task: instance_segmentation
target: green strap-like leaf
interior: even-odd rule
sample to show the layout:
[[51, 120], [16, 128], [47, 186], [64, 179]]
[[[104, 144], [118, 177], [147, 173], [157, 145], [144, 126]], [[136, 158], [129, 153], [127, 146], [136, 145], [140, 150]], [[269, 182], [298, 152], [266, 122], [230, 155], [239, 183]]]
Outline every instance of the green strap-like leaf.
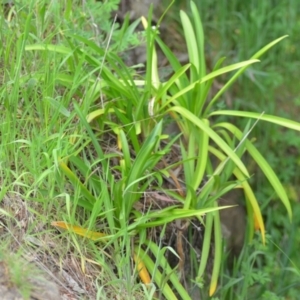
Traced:
[[[237, 78], [241, 76], [249, 66], [250, 65], [240, 68], [232, 77], [219, 91], [210, 102], [208, 106], [206, 111], [210, 111], [209, 110], [224, 92], [235, 82]], [[251, 59], [257, 59], [261, 57], [262, 55], [272, 47], [283, 39], [287, 37], [287, 35], [284, 36], [279, 38], [273, 41], [261, 49], [252, 56]]]
[[[248, 152], [259, 166], [267, 178], [277, 194], [286, 208], [290, 218], [292, 217], [292, 211], [289, 199], [282, 184], [273, 170], [266, 160], [256, 148], [249, 140], [246, 140], [245, 145]], [[216, 126], [225, 128], [234, 134], [238, 139], [242, 139], [242, 132], [235, 126], [231, 124], [227, 123], [220, 123], [216, 125]], [[266, 115], [262, 115], [261, 118], [262, 118]]]
[[172, 102], [181, 96], [194, 89], [197, 84], [201, 84], [225, 73], [227, 73], [240, 68], [250, 65], [254, 63], [259, 62], [259, 60], [255, 59], [251, 60], [250, 60], [230, 65], [214, 71], [195, 82], [194, 82], [189, 85], [185, 86], [177, 93], [170, 98], [165, 104], [165, 106]]
[[[214, 259], [213, 268], [210, 286], [209, 291], [209, 296], [211, 296], [215, 293], [217, 286], [220, 269], [221, 265], [222, 253], [222, 241], [221, 226], [219, 213], [220, 212], [216, 211], [213, 213], [214, 225], [214, 232], [215, 252]], [[215, 206], [217, 206], [217, 203], [215, 203]]]
[[221, 150], [225, 152], [232, 160], [241, 171], [248, 177], [250, 177], [246, 167], [240, 159], [228, 145], [214, 130], [209, 127], [207, 123], [197, 117], [189, 111], [186, 109], [182, 107], [175, 106], [168, 110], [177, 112], [187, 119], [202, 130], [204, 132], [219, 146]]
[[241, 117], [249, 118], [258, 119], [272, 123], [292, 129], [299, 131], [300, 131], [300, 123], [288, 119], [275, 116], [271, 115], [258, 113], [254, 112], [241, 111], [225, 110], [220, 110], [211, 113], [210, 116], [221, 115], [225, 115]]

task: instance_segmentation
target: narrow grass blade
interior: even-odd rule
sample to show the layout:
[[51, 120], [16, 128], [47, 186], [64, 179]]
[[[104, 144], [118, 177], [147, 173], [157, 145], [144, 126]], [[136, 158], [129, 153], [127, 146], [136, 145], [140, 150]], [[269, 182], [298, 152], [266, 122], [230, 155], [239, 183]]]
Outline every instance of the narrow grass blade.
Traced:
[[105, 173], [107, 169], [108, 165], [101, 147], [98, 141], [98, 140], [89, 124], [86, 119], [86, 117], [81, 110], [77, 103], [74, 103], [74, 108], [79, 117], [81, 122], [87, 131], [90, 138], [94, 146], [97, 153], [99, 159], [101, 159], [101, 163], [103, 167], [103, 172]]
[[154, 263], [148, 255], [141, 249], [139, 249], [140, 257], [144, 258], [143, 259], [143, 261], [148, 270], [149, 270], [150, 274], [154, 274], [153, 277], [153, 279], [154, 281], [161, 290], [163, 294], [167, 300], [177, 300], [177, 298], [174, 293], [172, 288], [167, 284], [165, 284], [162, 286], [163, 281], [164, 283], [164, 279], [162, 273], [158, 270], [157, 270]]
[[204, 77], [206, 73], [205, 50], [204, 52], [204, 33], [202, 23], [200, 18], [200, 14], [195, 3], [192, 0], [190, 3], [192, 12], [196, 39], [199, 58], [199, 70], [198, 70], [200, 78]]
[[84, 186], [78, 178], [71, 170], [62, 160], [61, 162], [60, 160], [59, 165], [60, 168], [63, 172], [70, 180], [75, 187], [79, 187], [83, 195], [88, 201], [84, 201], [80, 199], [78, 200], [78, 204], [83, 207], [89, 210], [92, 210], [93, 206], [93, 205], [96, 201], [95, 197], [91, 194], [89, 190]]
[[[157, 35], [156, 40], [156, 41], [165, 55], [173, 69], [175, 73], [179, 70], [182, 66], [175, 55], [166, 45]], [[179, 79], [177, 83], [179, 90], [189, 85], [190, 82], [186, 74], [183, 74]]]

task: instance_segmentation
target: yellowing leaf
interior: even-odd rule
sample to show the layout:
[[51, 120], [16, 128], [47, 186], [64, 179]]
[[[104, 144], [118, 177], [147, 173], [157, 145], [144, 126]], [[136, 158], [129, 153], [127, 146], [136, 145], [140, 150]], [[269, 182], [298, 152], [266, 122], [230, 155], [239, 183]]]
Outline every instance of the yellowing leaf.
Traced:
[[143, 16], [142, 15], [141, 19], [144, 29], [147, 29], [148, 25], [147, 19]]
[[134, 260], [136, 264], [136, 268], [138, 272], [139, 276], [141, 280], [144, 284], [149, 285], [151, 283], [151, 279], [146, 267], [143, 261], [134, 253]]
[[236, 168], [233, 172], [237, 179], [238, 178], [241, 182], [241, 184], [244, 190], [244, 192], [252, 207], [255, 220], [255, 230], [259, 229], [261, 233], [262, 239], [263, 244], [265, 244], [265, 228], [260, 208], [256, 198], [248, 182], [244, 180], [244, 177], [240, 170]]
[[69, 224], [63, 221], [55, 221], [50, 224], [53, 226], [58, 227], [72, 232], [77, 234], [78, 235], [85, 237], [92, 240], [97, 240], [106, 236], [107, 236], [106, 234], [99, 232], [90, 231], [79, 226]]
[[259, 222], [255, 214], [253, 215], [254, 221], [254, 227], [255, 231], [259, 230], [260, 228]]
[[215, 281], [211, 282], [211, 283], [209, 291], [209, 295], [210, 297], [215, 293], [217, 286], [217, 281]]

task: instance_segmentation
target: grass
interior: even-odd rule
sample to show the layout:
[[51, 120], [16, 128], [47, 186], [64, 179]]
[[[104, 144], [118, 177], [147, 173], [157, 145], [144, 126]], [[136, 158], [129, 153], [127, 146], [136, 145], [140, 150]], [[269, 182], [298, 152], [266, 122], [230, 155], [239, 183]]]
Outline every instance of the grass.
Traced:
[[[162, 195], [177, 199], [176, 205], [157, 211], [135, 209], [143, 194], [161, 192], [163, 178], [176, 163], [156, 169], [157, 163], [168, 154], [175, 139], [164, 144], [163, 123], [169, 112], [181, 117], [183, 133], [196, 130], [189, 121], [194, 121], [209, 134], [243, 171], [243, 165], [233, 151], [224, 145], [208, 125], [192, 115], [210, 118], [213, 114], [196, 103], [192, 108], [186, 100], [197, 94], [205, 101], [205, 92], [184, 76], [189, 66], [180, 67], [170, 53], [174, 74], [164, 87], [158, 85], [159, 76], [155, 69], [155, 52], [148, 51], [148, 62], [153, 62], [154, 69], [147, 68], [145, 77], [135, 75], [135, 71], [125, 66], [116, 53], [137, 42], [129, 33], [132, 27], [116, 28], [109, 16], [117, 2], [99, 3], [98, 11], [90, 4], [79, 6], [68, 0], [64, 5], [55, 1], [48, 2], [40, 0], [23, 7], [21, 1], [5, 16], [1, 16], [1, 85], [0, 89], [2, 114], [0, 125], [1, 191], [0, 196], [2, 213], [0, 219], [5, 226], [5, 242], [10, 243], [15, 240], [11, 251], [34, 254], [37, 247], [44, 259], [42, 265], [48, 270], [51, 266], [59, 269], [61, 274], [68, 272], [71, 277], [60, 275], [58, 284], [63, 293], [71, 293], [75, 298], [92, 299], [109, 299], [117, 296], [121, 299], [151, 299], [158, 296], [175, 297], [172, 285], [178, 288], [176, 292], [186, 299], [186, 293], [178, 279], [179, 270], [172, 270], [162, 254], [171, 250], [169, 245], [158, 245], [148, 240], [148, 227], [160, 226], [163, 233], [167, 222], [177, 222], [179, 218], [198, 217], [212, 208], [208, 205], [202, 206], [200, 200], [206, 199], [209, 204], [215, 200], [208, 195], [234, 187], [237, 183], [227, 182], [223, 173], [215, 174], [215, 186], [209, 185], [200, 196], [192, 193], [203, 179], [205, 162], [193, 159], [197, 154], [196, 138], [190, 140], [188, 149], [181, 147], [186, 182], [192, 186], [186, 196], [186, 202], [181, 194], [167, 192]], [[266, 216], [267, 238], [270, 242], [264, 247], [256, 236], [253, 245], [245, 248], [244, 260], [239, 261], [233, 274], [223, 270], [216, 296], [220, 299], [234, 299], [239, 293], [243, 298], [253, 295], [273, 299], [292, 299], [296, 294], [300, 268], [294, 263], [297, 253], [292, 241], [297, 239], [296, 228], [288, 224], [285, 210], [274, 215], [274, 207], [258, 202]], [[266, 15], [267, 7], [261, 4], [252, 8], [252, 17], [257, 21], [254, 28], [247, 16], [234, 14], [233, 22], [241, 19], [242, 29], [231, 39], [233, 33], [226, 31], [238, 25], [228, 23], [225, 13], [233, 14], [225, 9], [212, 16], [218, 21], [211, 30], [207, 24], [210, 47], [217, 38], [217, 48], [226, 53], [235, 53], [230, 58], [232, 63], [248, 59], [258, 50], [272, 40], [290, 32], [290, 25], [285, 24], [283, 33], [275, 16], [284, 10], [282, 4], [271, 11], [266, 24], [258, 18]], [[249, 85], [249, 80], [240, 79], [234, 96], [241, 100], [254, 86], [258, 86], [257, 96], [274, 89], [272, 78], [283, 69], [295, 71], [291, 65], [278, 65], [284, 55], [273, 50], [261, 66], [272, 73], [264, 82], [253, 66], [245, 72], [249, 78], [255, 74], [259, 79]], [[159, 291], [154, 284], [140, 283], [139, 258], [143, 261], [158, 286], [167, 272], [167, 279]], [[162, 100], [154, 110], [160, 111], [157, 120], [148, 116], [152, 97]], [[30, 288], [23, 287], [17, 275], [13, 282], [22, 292], [24, 298], [29, 298]], [[293, 190], [295, 185], [289, 183], [296, 173], [292, 168], [281, 180]], [[150, 50], [157, 33], [148, 28], [145, 33]], [[192, 63], [196, 65], [197, 54], [194, 45], [190, 43], [189, 48]], [[243, 124], [238, 128], [246, 128], [237, 139], [246, 139], [251, 127]], [[60, 233], [52, 224], [67, 224], [68, 232]], [[288, 52], [292, 50], [294, 41], [293, 37], [283, 48]], [[275, 23], [280, 30], [273, 32], [259, 26], [271, 26]], [[257, 30], [265, 33], [272, 32], [272, 36], [261, 35], [256, 39]], [[178, 80], [183, 88], [190, 89], [184, 94], [176, 85]], [[190, 32], [187, 16], [181, 12], [181, 16]], [[21, 232], [6, 229], [16, 223]], [[271, 189], [259, 188], [263, 198]], [[204, 134], [198, 138], [205, 144], [208, 137]], [[215, 211], [211, 216], [218, 225], [218, 215]], [[191, 80], [200, 74], [191, 69]], [[276, 110], [274, 104], [269, 104], [268, 109], [272, 113]], [[19, 272], [18, 266], [9, 265], [9, 269]], [[82, 229], [87, 229], [99, 235], [92, 236]], [[280, 154], [287, 150], [282, 145], [278, 150]], [[298, 133], [290, 133], [289, 143]], [[229, 163], [225, 173], [234, 170]], [[287, 237], [282, 231], [291, 233], [293, 239]], [[284, 284], [281, 279], [282, 271], [286, 275]], [[208, 282], [202, 293], [207, 296]], [[238, 43], [245, 43], [251, 47], [240, 47]], [[278, 134], [274, 134], [274, 141], [280, 140]], [[231, 135], [228, 144], [235, 144]], [[223, 160], [223, 153], [214, 152]], [[181, 107], [169, 107], [180, 102]], [[216, 27], [221, 30], [215, 38]], [[253, 102], [255, 108], [263, 103]], [[279, 161], [274, 154], [274, 165]], [[71, 282], [75, 282], [73, 288], [68, 288]], [[80, 239], [74, 232], [85, 236]], [[280, 247], [282, 254], [275, 256]], [[148, 189], [156, 185], [158, 190]], [[215, 247], [221, 253], [221, 245]], [[229, 133], [223, 138], [228, 141]], [[204, 76], [204, 70], [197, 70]], [[184, 203], [184, 210], [178, 206]], [[285, 286], [292, 286], [287, 292]], [[291, 21], [297, 22], [294, 15]], [[244, 281], [237, 280], [241, 275]]]
[[[70, 21], [63, 20], [63, 13], [67, 12], [56, 2], [32, 1], [28, 9], [20, 4], [13, 8], [11, 21], [1, 17], [1, 38], [3, 47], [1, 49], [2, 64], [1, 75], [1, 110], [6, 113], [1, 116], [1, 200], [3, 206], [5, 194], [10, 193], [9, 200], [13, 203], [7, 207], [13, 216], [19, 215], [19, 208], [14, 206], [14, 194], [21, 198], [26, 204], [26, 211], [27, 219], [19, 221], [25, 222], [23, 234], [17, 238], [20, 244], [16, 248], [26, 249], [30, 254], [34, 251], [30, 245], [25, 244], [24, 236], [36, 239], [45, 245], [45, 253], [49, 251], [47, 240], [52, 240], [56, 244], [55, 248], [59, 256], [50, 263], [66, 271], [70, 270], [72, 275], [76, 269], [76, 277], [71, 276], [78, 286], [84, 286], [87, 290], [90, 285], [88, 278], [83, 282], [85, 268], [92, 275], [95, 263], [91, 259], [87, 262], [79, 257], [89, 256], [85, 253], [85, 247], [79, 247], [78, 241], [74, 243], [67, 239], [59, 240], [55, 237], [49, 221], [72, 217], [75, 211], [64, 212], [69, 195], [65, 191], [64, 183], [58, 180], [57, 175], [58, 159], [72, 153], [78, 144], [71, 144], [69, 139], [78, 137], [78, 125], [70, 107], [72, 99], [81, 97], [83, 91], [79, 89], [85, 79], [79, 76], [81, 71], [80, 63], [75, 67], [69, 62], [74, 72], [72, 78], [68, 77], [68, 70], [62, 68], [62, 57], [53, 52], [47, 51], [38, 53], [30, 51], [25, 51], [25, 45], [40, 42], [50, 43], [54, 38], [58, 42], [63, 38], [64, 31], [68, 31], [68, 25], [73, 27], [76, 23], [76, 16], [80, 15], [79, 9]], [[71, 292], [66, 286], [67, 279], [63, 278], [60, 283], [65, 293]], [[72, 259], [73, 264], [68, 265], [69, 258], [68, 249], [73, 249], [74, 255]], [[104, 272], [107, 279], [112, 278], [111, 270], [107, 267]], [[8, 243], [15, 238], [13, 234], [6, 237]], [[95, 298], [95, 291], [90, 295], [86, 294], [86, 298]], [[88, 15], [85, 19], [86, 25], [90, 24]], [[89, 251], [97, 253], [97, 249], [93, 248]], [[50, 267], [46, 262], [46, 270]], [[72, 289], [71, 294], [77, 294]], [[93, 280], [92, 286], [97, 285]], [[114, 275], [111, 280], [116, 280]]]

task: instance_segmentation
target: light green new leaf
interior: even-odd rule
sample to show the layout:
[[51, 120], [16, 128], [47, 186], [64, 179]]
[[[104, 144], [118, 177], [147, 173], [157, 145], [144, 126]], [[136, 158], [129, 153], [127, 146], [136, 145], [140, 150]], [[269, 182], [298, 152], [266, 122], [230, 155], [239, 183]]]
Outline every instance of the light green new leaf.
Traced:
[[180, 11], [180, 15], [186, 41], [187, 48], [189, 56], [189, 59], [190, 63], [194, 65], [196, 69], [196, 72], [191, 71], [191, 77], [192, 82], [193, 82], [198, 79], [199, 73], [199, 65], [200, 65], [199, 61], [199, 57], [201, 54], [198, 50], [196, 37], [195, 34], [193, 27], [189, 18], [185, 12], [184, 11]]
[[265, 46], [253, 55], [251, 58], [256, 59], [258, 59], [260, 57], [267, 51], [282, 40], [287, 37], [289, 36], [287, 35], [285, 35], [271, 42]]
[[191, 6], [191, 10], [192, 12], [194, 25], [196, 38], [198, 51], [199, 59], [199, 74], [200, 78], [204, 77], [206, 72], [205, 59], [204, 40], [204, 35], [202, 23], [201, 21], [199, 12], [196, 5], [192, 0], [190, 4]]

